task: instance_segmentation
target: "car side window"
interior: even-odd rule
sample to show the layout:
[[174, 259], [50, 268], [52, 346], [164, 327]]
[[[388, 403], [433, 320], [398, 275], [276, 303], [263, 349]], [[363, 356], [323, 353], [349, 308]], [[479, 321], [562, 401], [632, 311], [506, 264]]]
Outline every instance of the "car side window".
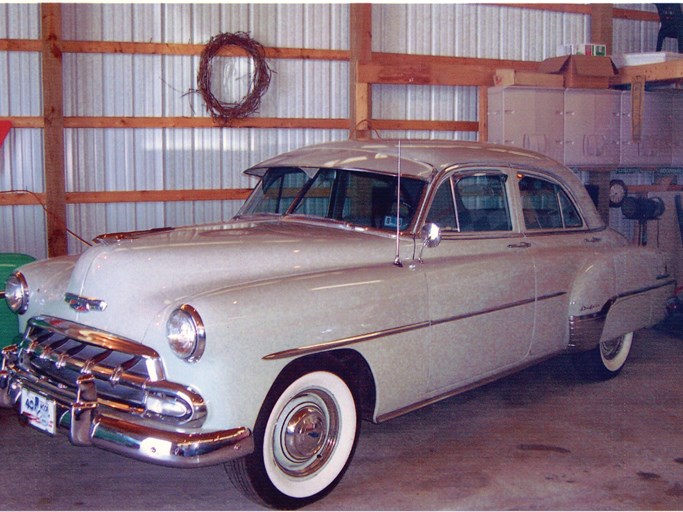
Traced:
[[459, 177], [454, 177], [441, 184], [435, 195], [426, 222], [434, 222], [444, 230], [465, 232], [510, 231], [512, 226], [505, 187], [506, 176], [499, 174], [484, 174]]
[[527, 229], [560, 229], [581, 227], [583, 223], [578, 211], [564, 190], [558, 185], [543, 179], [531, 176], [523, 176], [519, 183], [525, 225]]

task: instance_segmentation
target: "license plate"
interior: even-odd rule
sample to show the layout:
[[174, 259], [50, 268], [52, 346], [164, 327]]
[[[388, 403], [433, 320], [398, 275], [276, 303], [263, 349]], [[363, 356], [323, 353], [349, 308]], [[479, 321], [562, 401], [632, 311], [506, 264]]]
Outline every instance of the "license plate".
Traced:
[[29, 390], [24, 388], [21, 394], [21, 414], [27, 418], [30, 425], [38, 429], [54, 435], [56, 432], [56, 406], [55, 401]]

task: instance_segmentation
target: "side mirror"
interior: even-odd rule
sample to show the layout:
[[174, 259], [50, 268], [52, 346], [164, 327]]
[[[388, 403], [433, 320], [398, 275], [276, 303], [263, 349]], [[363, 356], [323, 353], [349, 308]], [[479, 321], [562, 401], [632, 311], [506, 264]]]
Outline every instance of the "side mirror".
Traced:
[[441, 240], [441, 229], [437, 224], [433, 223], [427, 223], [422, 227], [421, 232], [421, 236], [423, 243], [422, 247], [420, 251], [419, 259], [420, 263], [423, 263], [422, 255], [425, 247], [431, 248], [436, 247], [440, 244]]
[[440, 244], [441, 240], [441, 229], [437, 224], [433, 223], [427, 223], [422, 227], [421, 232], [421, 236], [423, 243], [423, 248], [426, 247], [431, 248], [436, 247]]

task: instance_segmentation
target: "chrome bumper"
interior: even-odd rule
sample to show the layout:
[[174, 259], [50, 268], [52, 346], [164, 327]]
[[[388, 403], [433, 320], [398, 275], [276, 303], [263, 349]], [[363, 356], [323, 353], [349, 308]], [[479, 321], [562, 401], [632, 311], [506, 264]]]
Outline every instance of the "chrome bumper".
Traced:
[[149, 424], [146, 420], [113, 410], [99, 403], [93, 375], [83, 375], [78, 378], [76, 397], [68, 391], [53, 386], [9, 363], [6, 356], [9, 352], [6, 348], [0, 357], [2, 364], [0, 371], [0, 407], [20, 409], [22, 390], [25, 388], [55, 401], [56, 407], [57, 431], [67, 435], [72, 444], [79, 446], [94, 446], [139, 460], [172, 467], [197, 467], [219, 464], [247, 455], [253, 451], [254, 445], [251, 431], [246, 427], [210, 432], [166, 430]]

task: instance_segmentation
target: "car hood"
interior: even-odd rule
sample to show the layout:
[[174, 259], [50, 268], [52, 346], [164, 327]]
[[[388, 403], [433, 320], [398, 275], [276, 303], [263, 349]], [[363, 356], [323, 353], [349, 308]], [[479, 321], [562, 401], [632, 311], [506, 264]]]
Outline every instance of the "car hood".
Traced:
[[[239, 222], [178, 229], [141, 235], [135, 238], [103, 243], [91, 247], [76, 260], [68, 278], [64, 280], [65, 289], [52, 291], [53, 300], [60, 303], [57, 307], [61, 316], [133, 339], [143, 339], [145, 326], [163, 310], [190, 300], [193, 296], [231, 288], [237, 295], [240, 287], [261, 281], [362, 266], [393, 263], [396, 240], [391, 235], [339, 226], [287, 220], [253, 222]], [[106, 303], [104, 311], [70, 311], [63, 298], [65, 293]]]

